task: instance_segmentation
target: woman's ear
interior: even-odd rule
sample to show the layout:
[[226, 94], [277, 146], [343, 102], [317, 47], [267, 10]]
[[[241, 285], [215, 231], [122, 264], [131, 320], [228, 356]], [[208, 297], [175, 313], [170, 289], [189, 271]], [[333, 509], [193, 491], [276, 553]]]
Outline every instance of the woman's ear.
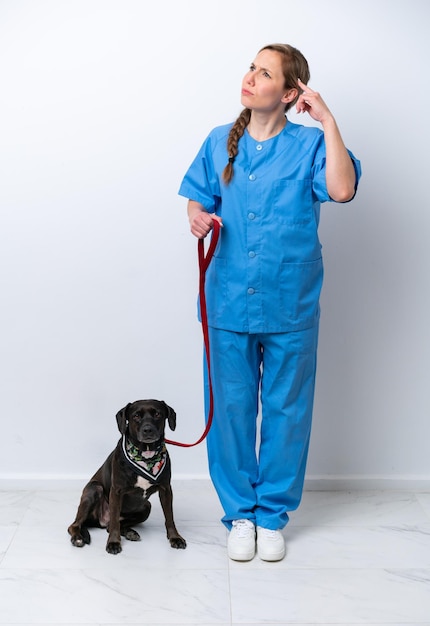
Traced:
[[298, 89], [294, 88], [291, 89], [290, 89], [286, 92], [281, 100], [284, 104], [288, 104], [292, 102], [299, 97], [299, 93]]

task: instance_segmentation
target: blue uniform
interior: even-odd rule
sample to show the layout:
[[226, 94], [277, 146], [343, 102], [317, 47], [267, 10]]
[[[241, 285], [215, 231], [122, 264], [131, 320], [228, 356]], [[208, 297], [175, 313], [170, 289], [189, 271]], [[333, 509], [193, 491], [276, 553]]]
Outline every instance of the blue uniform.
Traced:
[[[228, 160], [226, 145], [231, 124], [215, 128], [207, 137], [182, 182], [179, 194], [202, 204], [206, 210], [222, 217], [223, 227], [219, 244], [206, 276], [206, 289], [214, 398], [214, 422], [208, 437], [209, 465], [212, 479], [225, 511], [224, 523], [230, 528], [232, 520], [247, 518], [263, 528], [280, 529], [288, 522], [288, 511], [296, 509], [301, 499], [310, 432], [314, 390], [319, 313], [319, 299], [323, 278], [323, 267], [318, 230], [321, 202], [330, 201], [326, 186], [324, 133], [319, 129], [288, 122], [278, 135], [262, 142], [253, 139], [246, 129], [238, 144], [238, 154], [234, 162], [234, 177], [227, 187], [222, 181], [222, 172]], [[256, 425], [259, 393], [261, 393], [262, 419], [259, 451], [255, 453]], [[358, 182], [361, 172], [359, 161], [350, 152]]]

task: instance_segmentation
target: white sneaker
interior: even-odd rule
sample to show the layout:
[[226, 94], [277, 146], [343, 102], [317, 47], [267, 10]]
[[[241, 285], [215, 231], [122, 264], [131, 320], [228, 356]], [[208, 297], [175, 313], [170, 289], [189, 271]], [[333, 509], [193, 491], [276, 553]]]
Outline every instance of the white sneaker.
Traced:
[[257, 548], [259, 557], [265, 561], [278, 561], [283, 559], [285, 555], [285, 542], [280, 530], [271, 530], [258, 526], [257, 529]]
[[228, 537], [228, 555], [232, 560], [243, 561], [251, 560], [255, 554], [255, 525], [250, 520], [244, 519], [232, 521], [233, 526]]

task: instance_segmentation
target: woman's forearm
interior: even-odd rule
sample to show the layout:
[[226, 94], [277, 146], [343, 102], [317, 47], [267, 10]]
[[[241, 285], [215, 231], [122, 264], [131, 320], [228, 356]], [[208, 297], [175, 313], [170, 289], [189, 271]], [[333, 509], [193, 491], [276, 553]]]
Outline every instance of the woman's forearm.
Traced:
[[326, 181], [328, 193], [333, 200], [339, 202], [345, 202], [349, 200], [354, 196], [356, 183], [356, 173], [350, 156], [345, 146], [335, 119], [330, 116], [323, 124], [326, 148]]

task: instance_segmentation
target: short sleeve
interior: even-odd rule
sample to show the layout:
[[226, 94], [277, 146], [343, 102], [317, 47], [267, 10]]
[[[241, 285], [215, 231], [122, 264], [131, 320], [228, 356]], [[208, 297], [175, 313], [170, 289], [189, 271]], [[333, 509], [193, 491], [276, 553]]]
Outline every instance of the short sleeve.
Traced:
[[220, 196], [219, 181], [215, 171], [212, 148], [212, 136], [210, 134], [203, 143], [198, 153], [190, 166], [183, 179], [179, 189], [179, 195], [198, 202], [202, 204], [208, 212], [214, 212], [220, 200]]

